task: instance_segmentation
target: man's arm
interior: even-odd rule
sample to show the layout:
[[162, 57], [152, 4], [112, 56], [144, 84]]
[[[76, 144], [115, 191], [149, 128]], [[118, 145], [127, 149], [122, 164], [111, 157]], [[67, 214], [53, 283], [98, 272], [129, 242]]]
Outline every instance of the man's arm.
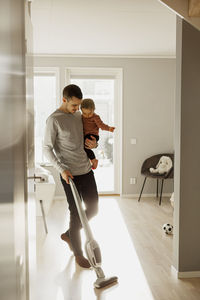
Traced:
[[56, 120], [55, 120], [52, 118], [48, 118], [46, 125], [45, 131], [43, 148], [44, 154], [50, 163], [56, 168], [58, 172], [62, 174], [65, 170], [66, 172], [66, 166], [63, 166], [58, 159], [53, 151], [56, 139], [57, 133], [58, 132], [57, 127]]

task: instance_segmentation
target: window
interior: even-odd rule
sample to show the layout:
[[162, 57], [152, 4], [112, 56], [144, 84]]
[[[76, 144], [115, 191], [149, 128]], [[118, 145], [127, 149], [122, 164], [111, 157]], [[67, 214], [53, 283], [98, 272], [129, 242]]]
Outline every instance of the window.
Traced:
[[44, 130], [45, 130], [46, 120], [51, 113], [56, 110], [57, 106], [57, 101], [58, 97], [57, 92], [57, 77], [55, 72], [36, 72], [34, 75], [34, 101], [35, 123], [35, 163], [47, 162], [43, 154], [42, 150], [43, 146]]

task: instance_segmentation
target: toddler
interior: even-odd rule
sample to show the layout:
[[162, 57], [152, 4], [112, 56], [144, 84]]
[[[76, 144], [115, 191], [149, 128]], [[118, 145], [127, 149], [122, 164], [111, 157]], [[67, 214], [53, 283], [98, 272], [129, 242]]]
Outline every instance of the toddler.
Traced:
[[[83, 99], [81, 103], [81, 107], [83, 124], [84, 136], [84, 140], [88, 138], [89, 139], [91, 139], [91, 136], [95, 137], [97, 142], [99, 139], [99, 127], [100, 129], [112, 132], [115, 130], [115, 127], [111, 127], [103, 123], [101, 119], [98, 115], [94, 113], [95, 109], [95, 105], [93, 100], [91, 99]], [[96, 169], [98, 164], [98, 161], [95, 156], [94, 152], [90, 149], [84, 148], [86, 152], [88, 157], [90, 160], [92, 164], [92, 169]]]

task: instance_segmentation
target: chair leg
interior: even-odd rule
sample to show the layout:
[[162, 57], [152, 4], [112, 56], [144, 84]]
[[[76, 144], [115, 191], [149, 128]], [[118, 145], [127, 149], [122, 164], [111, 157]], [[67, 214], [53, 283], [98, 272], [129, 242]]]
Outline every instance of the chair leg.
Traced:
[[157, 187], [156, 194], [156, 198], [158, 198], [158, 191], [159, 179], [157, 177]]
[[138, 202], [139, 202], [143, 191], [144, 187], [147, 177], [145, 177], [142, 188], [140, 194], [139, 199], [138, 197]]
[[159, 205], [161, 205], [162, 195], [163, 188], [164, 180], [164, 179], [162, 179], [161, 186], [160, 198]]

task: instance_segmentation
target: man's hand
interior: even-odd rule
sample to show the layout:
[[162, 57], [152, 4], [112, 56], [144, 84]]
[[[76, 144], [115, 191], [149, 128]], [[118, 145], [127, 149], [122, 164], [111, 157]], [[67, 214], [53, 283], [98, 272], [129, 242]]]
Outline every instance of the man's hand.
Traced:
[[90, 141], [90, 139], [86, 139], [85, 142], [85, 148], [90, 149], [96, 148], [97, 146], [97, 142], [95, 137], [91, 136], [90, 135], [91, 139]]
[[71, 171], [66, 170], [64, 171], [63, 171], [61, 175], [63, 179], [67, 182], [68, 185], [69, 183], [69, 176], [72, 180], [73, 179], [73, 175], [69, 172]]

